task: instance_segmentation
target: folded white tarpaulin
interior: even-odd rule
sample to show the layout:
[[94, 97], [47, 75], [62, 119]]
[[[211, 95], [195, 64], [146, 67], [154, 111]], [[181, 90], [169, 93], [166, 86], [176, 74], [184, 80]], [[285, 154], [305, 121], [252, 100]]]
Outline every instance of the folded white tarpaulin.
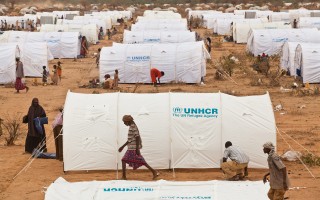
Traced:
[[279, 54], [281, 50], [284, 43], [287, 42], [307, 42], [320, 43], [320, 32], [315, 28], [311, 29], [251, 29], [248, 37], [247, 44], [247, 50], [255, 56], [261, 55], [263, 53], [270, 55], [268, 56]]
[[291, 24], [288, 22], [266, 22], [260, 21], [259, 23], [255, 22], [256, 23], [251, 23], [235, 22], [233, 26], [233, 38], [236, 43], [247, 43], [248, 36], [250, 31], [250, 29], [289, 29], [291, 28]]
[[46, 42], [48, 46], [50, 51], [54, 58], [76, 58], [80, 53], [80, 41], [79, 36], [80, 36], [79, 32], [33, 32], [11, 31], [7, 31], [3, 33], [5, 34], [0, 35], [0, 43], [8, 43], [12, 42], [21, 43], [44, 42]]
[[182, 22], [178, 23], [164, 23], [160, 22], [156, 23], [138, 22], [137, 23], [132, 25], [131, 28], [132, 31], [144, 31], [148, 30], [167, 31], [187, 31], [188, 29], [187, 24]]
[[85, 24], [87, 25], [79, 24], [65, 24], [61, 25], [47, 24], [41, 25], [40, 32], [79, 32], [81, 35], [86, 37], [88, 42], [94, 44], [96, 44], [99, 40], [98, 38], [99, 30], [97, 25], [93, 23], [94, 24]]
[[313, 43], [301, 43], [297, 46], [295, 54], [294, 65], [295, 71], [300, 70], [303, 83], [320, 83], [320, 43], [317, 44]]
[[136, 43], [178, 43], [191, 42], [195, 42], [196, 40], [195, 36], [195, 32], [185, 31], [132, 31], [124, 30], [123, 39], [123, 43], [127, 43], [131, 44]]
[[123, 181], [119, 180], [103, 181], [91, 181], [71, 183], [60, 177], [49, 186], [45, 194], [45, 200], [55, 200], [59, 199], [70, 200], [85, 200], [89, 199], [94, 200], [110, 199], [115, 200], [137, 199], [142, 200], [181, 200], [185, 199], [190, 200], [204, 199], [209, 200], [257, 200], [268, 200], [267, 193], [269, 189], [269, 184], [265, 184], [261, 181], [240, 181], [236, 182], [232, 181], [220, 181], [216, 180], [208, 181], [188, 181], [184, 182], [180, 181], [170, 181], [160, 180], [155, 182], [139, 181]]
[[269, 94], [257, 96], [237, 97], [219, 93], [170, 93], [148, 94], [118, 93], [94, 94], [80, 94], [68, 92], [65, 104], [63, 124], [64, 124], [63, 144], [64, 148], [64, 171], [83, 170], [112, 170], [117, 169], [125, 152], [119, 153], [118, 148], [127, 141], [128, 127], [123, 124], [122, 115], [132, 115], [139, 129], [142, 140], [143, 147], [141, 151], [149, 165], [157, 169], [180, 168], [219, 168], [224, 149], [225, 141], [232, 141], [235, 146], [239, 146], [250, 158], [249, 167], [258, 168], [267, 168], [267, 155], [263, 153], [262, 146], [266, 141], [276, 142], [275, 120]]
[[201, 79], [206, 73], [206, 59], [210, 59], [210, 56], [205, 47], [203, 42], [178, 43], [173, 43], [161, 44], [157, 43], [141, 44], [125, 44], [113, 43], [113, 47], [104, 47], [101, 52], [100, 59], [100, 81], [104, 80], [104, 76], [107, 74], [113, 75], [115, 70], [118, 69], [119, 73], [120, 83], [151, 83], [150, 72], [151, 68], [156, 68], [161, 71], [165, 71], [165, 76], [161, 77], [161, 82], [165, 83], [172, 82], [195, 83], [200, 83]]
[[[43, 43], [0, 43], [1, 49], [6, 48], [11, 50], [18, 46], [20, 51], [20, 55], [15, 57], [19, 57], [23, 64], [24, 68], [24, 73], [25, 77], [42, 77], [43, 66], [47, 66], [47, 71], [49, 71], [48, 59], [52, 61], [53, 57], [46, 43], [42, 42]], [[8, 56], [10, 64], [3, 60], [0, 60], [1, 63], [3, 63], [3, 70], [6, 71], [7, 77], [0, 77], [0, 83], [9, 83], [15, 81], [15, 64], [13, 69], [12, 67], [12, 55], [7, 55], [6, 51], [0, 50], [0, 54], [5, 53], [4, 55]], [[16, 62], [14, 57], [13, 62]]]

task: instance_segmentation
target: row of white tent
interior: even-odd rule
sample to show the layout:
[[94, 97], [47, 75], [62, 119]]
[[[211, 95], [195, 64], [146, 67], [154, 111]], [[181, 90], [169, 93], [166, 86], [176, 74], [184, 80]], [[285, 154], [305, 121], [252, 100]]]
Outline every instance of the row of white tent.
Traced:
[[142, 43], [177, 43], [194, 42], [196, 41], [195, 32], [185, 31], [136, 31], [132, 31], [124, 30], [123, 39], [123, 43], [127, 44]]
[[88, 24], [84, 25], [68, 24], [59, 25], [51, 24], [45, 24], [41, 26], [40, 31], [41, 32], [77, 32], [81, 33], [81, 36], [85, 36], [88, 42], [94, 44], [96, 44], [99, 40], [98, 36], [99, 32], [99, 30], [96, 24]]
[[315, 28], [312, 29], [251, 29], [248, 39], [247, 44], [247, 50], [255, 56], [261, 55], [263, 53], [270, 55], [268, 56], [274, 55], [280, 53], [281, 49], [285, 42], [303, 42], [320, 43], [320, 32]]
[[[320, 83], [320, 41], [317, 43], [291, 42], [287, 42], [283, 45], [280, 63], [281, 68], [289, 71], [291, 76], [301, 76], [304, 83]], [[301, 74], [297, 74], [297, 70], [299, 70]]]
[[23, 64], [24, 68], [24, 75], [30, 77], [42, 77], [43, 67], [45, 65], [48, 72], [49, 69], [48, 61], [53, 59], [52, 55], [46, 42], [30, 42], [28, 43], [0, 43], [0, 84], [5, 84], [14, 82], [16, 77], [16, 58], [19, 57]]
[[262, 146], [265, 142], [270, 141], [276, 144], [276, 132], [273, 108], [268, 94], [256, 96], [236, 97], [221, 93], [169, 93], [147, 94], [124, 93], [80, 94], [68, 92], [65, 103], [63, 123], [64, 171], [85, 170], [114, 170], [121, 166], [121, 158], [125, 152], [119, 153], [118, 148], [127, 141], [128, 127], [123, 124], [122, 115], [132, 115], [139, 129], [143, 147], [141, 151], [150, 166], [156, 169], [181, 168], [220, 168], [220, 160], [223, 155], [225, 141], [231, 141], [235, 146], [239, 146], [250, 158], [249, 167], [256, 168], [267, 168], [267, 155], [263, 153]]
[[247, 43], [248, 37], [251, 29], [291, 29], [291, 25], [290, 23], [282, 22], [263, 22], [261, 19], [259, 23], [259, 19], [247, 19], [244, 21], [239, 20], [235, 21], [234, 19], [232, 29], [233, 27], [233, 38], [234, 42], [239, 43]]
[[20, 43], [28, 43], [43, 42], [47, 43], [49, 49], [54, 58], [77, 58], [78, 55], [80, 55], [80, 36], [79, 32], [34, 32], [12, 31], [6, 31], [2, 33], [4, 34], [0, 34], [0, 43], [13, 43], [11, 42]]
[[154, 30], [171, 31], [187, 31], [188, 29], [187, 24], [186, 24], [183, 22], [177, 22], [167, 23], [157, 22], [151, 23], [137, 22], [136, 24], [132, 24], [131, 29], [133, 31], [139, 31]]
[[180, 14], [178, 13], [176, 13], [172, 11], [159, 11], [149, 10], [145, 10], [143, 16], [144, 17], [150, 19], [180, 19], [182, 18]]
[[123, 44], [113, 43], [113, 47], [106, 47], [102, 48], [100, 56], [100, 64], [99, 68], [100, 72], [100, 80], [104, 80], [104, 76], [107, 74], [113, 75], [116, 68], [119, 72], [120, 83], [151, 83], [150, 71], [153, 67], [165, 72], [165, 76], [160, 79], [162, 83], [174, 82], [195, 83], [200, 83], [202, 77], [204, 77], [206, 73], [206, 59], [211, 58], [202, 41], [200, 42], [178, 43], [158, 44], [160, 43], [140, 44]]

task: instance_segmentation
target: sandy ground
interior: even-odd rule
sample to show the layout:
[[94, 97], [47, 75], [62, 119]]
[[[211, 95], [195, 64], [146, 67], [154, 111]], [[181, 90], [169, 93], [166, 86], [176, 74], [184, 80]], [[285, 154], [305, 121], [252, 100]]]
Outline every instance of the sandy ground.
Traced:
[[[279, 90], [280, 86], [272, 87], [268, 86], [268, 78], [251, 70], [248, 62], [242, 62], [237, 67], [232, 79], [220, 80], [214, 79], [215, 70], [211, 63], [207, 67], [206, 85], [202, 86], [195, 84], [163, 84], [156, 90], [150, 85], [139, 85], [136, 89], [136, 93], [149, 93], [174, 91], [181, 92], [216, 92], [220, 91], [239, 96], [261, 94], [269, 92], [274, 106], [281, 103], [285, 107], [283, 111], [274, 112], [278, 129], [287, 133], [283, 136], [295, 150], [305, 152], [305, 150], [287, 136], [290, 136], [316, 155], [320, 155], [320, 127], [319, 123], [320, 111], [320, 97], [313, 95], [302, 95], [292, 92], [284, 93]], [[17, 139], [15, 146], [5, 146], [3, 136], [0, 137], [0, 199], [18, 200], [23, 199], [44, 199], [44, 189], [60, 176], [71, 182], [97, 180], [109, 180], [116, 179], [116, 171], [82, 172], [63, 173], [63, 163], [56, 160], [35, 159], [27, 170], [23, 172], [13, 180], [14, 176], [26, 165], [30, 155], [24, 153], [25, 132]], [[37, 97], [46, 111], [51, 123], [59, 107], [63, 105], [68, 90], [81, 93], [91, 93], [96, 90], [101, 93], [108, 92], [114, 92], [114, 90], [93, 89], [79, 88], [79, 85], [86, 84], [89, 80], [98, 76], [98, 69], [94, 66], [95, 58], [90, 57], [83, 59], [62, 59], [63, 71], [62, 82], [57, 86], [50, 85], [46, 86], [32, 86], [32, 79], [26, 79], [30, 89], [29, 93], [22, 92], [16, 95], [14, 88], [7, 88], [0, 86], [0, 117], [4, 118], [8, 114], [12, 116], [18, 114], [22, 115], [26, 114], [32, 98]], [[297, 199], [312, 200], [319, 199], [320, 193], [319, 179], [312, 178], [304, 166], [299, 162], [285, 162], [291, 181], [292, 187], [307, 187], [291, 190], [285, 195], [291, 199]], [[196, 181], [223, 179], [222, 173], [217, 169], [210, 169], [202, 170], [192, 169], [184, 170], [178, 168], [174, 179], [171, 170], [161, 170], [161, 179], [183, 181], [198, 180]], [[223, 55], [227, 55], [231, 52], [241, 55], [245, 50], [245, 45], [236, 45], [232, 43], [224, 42], [221, 47], [215, 48], [211, 52], [213, 64]], [[129, 170], [127, 177], [132, 180], [151, 180], [151, 173], [143, 170], [136, 172]], [[249, 169], [249, 180], [260, 181], [267, 170]], [[278, 145], [278, 153], [281, 154], [290, 148], [278, 133], [277, 141]], [[101, 46], [111, 46], [111, 41], [103, 40], [100, 44], [90, 46], [90, 56]], [[295, 80], [291, 77], [281, 77], [281, 86], [288, 87]], [[119, 89], [123, 92], [132, 92], [136, 86], [121, 84]], [[320, 167], [310, 167], [311, 171], [316, 177], [320, 177]], [[53, 137], [50, 123], [46, 128], [48, 140]], [[263, 84], [259, 86], [253, 86], [252, 81], [260, 78]], [[54, 152], [54, 143], [50, 141], [47, 145], [49, 152]], [[277, 69], [278, 64], [273, 62], [272, 67], [273, 72]], [[55, 60], [50, 62], [50, 67], [59, 61]], [[216, 43], [220, 38], [214, 37], [213, 39]], [[202, 33], [205, 30], [196, 30]], [[27, 125], [23, 125], [24, 130]]]

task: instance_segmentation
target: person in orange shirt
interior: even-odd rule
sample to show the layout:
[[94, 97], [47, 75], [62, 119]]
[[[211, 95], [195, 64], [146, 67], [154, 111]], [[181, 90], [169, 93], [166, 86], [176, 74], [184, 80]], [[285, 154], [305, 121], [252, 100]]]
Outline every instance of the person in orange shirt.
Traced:
[[159, 69], [153, 68], [150, 70], [150, 74], [152, 82], [155, 88], [157, 85], [157, 80], [160, 85], [160, 78], [166, 74], [162, 71], [157, 70]]

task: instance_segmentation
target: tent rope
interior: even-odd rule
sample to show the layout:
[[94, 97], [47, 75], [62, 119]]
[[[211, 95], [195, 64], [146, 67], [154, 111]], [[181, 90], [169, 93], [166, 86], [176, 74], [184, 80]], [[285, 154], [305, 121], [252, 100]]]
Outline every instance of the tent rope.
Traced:
[[[32, 155], [30, 157], [27, 161], [27, 164], [11, 179], [13, 180], [18, 176], [24, 171], [28, 171], [27, 170], [31, 165], [33, 161], [37, 158], [38, 158], [38, 157], [42, 151], [39, 151], [45, 146], [43, 145], [50, 144], [61, 135], [62, 135], [61, 133], [63, 129], [64, 128], [62, 128], [59, 133], [55, 138], [53, 137], [49, 139], [48, 138], [48, 142], [43, 142], [44, 139], [42, 140], [40, 144], [41, 144], [40, 146], [36, 148], [36, 151], [33, 151]], [[35, 152], [37, 153], [34, 153]]]
[[310, 154], [314, 156], [315, 156], [315, 154], [311, 152], [311, 151], [307, 149], [293, 138], [293, 137], [287, 134], [286, 132], [282, 131], [281, 132], [283, 133], [292, 140], [305, 150]]
[[[280, 132], [278, 128], [276, 126], [277, 132], [288, 146], [289, 146], [290, 149], [294, 151], [294, 149], [292, 147], [283, 136]], [[313, 178], [316, 178], [310, 170], [306, 165], [301, 159], [300, 157], [297, 157], [299, 160], [304, 166]]]

